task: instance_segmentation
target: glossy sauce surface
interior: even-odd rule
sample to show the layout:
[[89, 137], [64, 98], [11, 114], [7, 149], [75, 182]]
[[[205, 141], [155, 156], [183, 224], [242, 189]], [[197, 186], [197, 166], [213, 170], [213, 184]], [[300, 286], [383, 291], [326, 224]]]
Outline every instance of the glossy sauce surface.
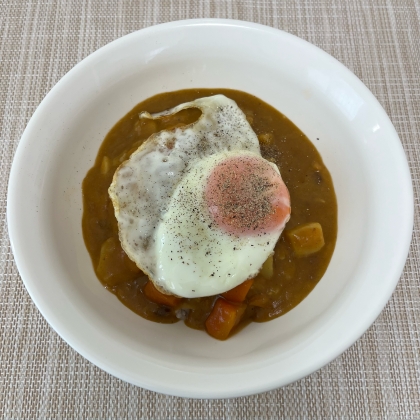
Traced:
[[[260, 141], [262, 157], [277, 164], [290, 193], [292, 209], [291, 218], [276, 246], [273, 261], [273, 273], [269, 278], [261, 274], [256, 277], [245, 299], [246, 308], [239, 325], [235, 327], [235, 332], [250, 322], [263, 322], [283, 315], [302, 301], [316, 285], [326, 270], [334, 250], [337, 233], [337, 204], [331, 177], [315, 147], [303, 133], [281, 113], [259, 99], [246, 93], [227, 89], [192, 89], [160, 94], [144, 101], [136, 106], [115, 125], [103, 141], [94, 165], [85, 177], [83, 184], [83, 194], [84, 208], [82, 224], [84, 237], [96, 274], [105, 287], [117, 296], [123, 304], [146, 319], [164, 323], [173, 323], [183, 319], [187, 326], [198, 329], [204, 329], [206, 320], [218, 296], [180, 300], [175, 307], [155, 303], [149, 300], [143, 292], [148, 279], [125, 254], [120, 245], [118, 237], [118, 229], [113, 207], [108, 195], [108, 188], [117, 167], [152, 134], [161, 130], [192, 123], [200, 117], [200, 110], [188, 109], [160, 121], [140, 120], [138, 116], [143, 110], [152, 113], [163, 111], [185, 102], [216, 94], [222, 94], [234, 100], [243, 111]], [[319, 223], [322, 228], [325, 244], [320, 250], [307, 256], [297, 256], [287, 234], [294, 228], [307, 223]]]

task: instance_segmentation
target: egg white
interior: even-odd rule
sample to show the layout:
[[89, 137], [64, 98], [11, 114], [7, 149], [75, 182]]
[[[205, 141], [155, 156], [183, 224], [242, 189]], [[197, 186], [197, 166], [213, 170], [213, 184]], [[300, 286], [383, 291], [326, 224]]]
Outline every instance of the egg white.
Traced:
[[[155, 280], [162, 287], [174, 294], [185, 297], [199, 297], [213, 295], [227, 291], [256, 275], [264, 262], [272, 252], [284, 226], [280, 226], [273, 232], [250, 236], [238, 236], [226, 233], [215, 223], [207, 208], [204, 192], [207, 180], [212, 170], [220, 163], [232, 156], [260, 157], [261, 155], [246, 151], [240, 152], [220, 152], [201, 160], [194, 165], [177, 186], [170, 201], [168, 210], [162, 217], [155, 234], [155, 253], [157, 257], [157, 270]], [[278, 174], [278, 166], [271, 164]]]
[[[170, 210], [172, 198], [178, 186], [198, 163], [208, 157], [223, 152], [248, 151], [261, 156], [258, 139], [242, 112], [235, 102], [223, 95], [215, 95], [186, 103], [159, 114], [142, 113], [139, 118], [157, 119], [174, 114], [183, 109], [198, 108], [203, 112], [196, 122], [187, 126], [154, 134], [135, 151], [115, 172], [109, 191], [118, 223], [120, 243], [127, 254], [161, 291], [182, 296], [186, 293], [199, 293], [182, 291], [195, 289], [191, 287], [174, 287], [181, 277], [174, 267], [164, 265], [170, 262], [166, 256], [166, 245], [160, 250], [161, 236], [157, 236], [156, 232], [161, 231], [161, 222], [167, 219], [167, 214]], [[223, 283], [223, 290], [227, 290], [237, 284], [235, 279], [228, 288], [229, 277], [237, 279], [238, 275], [228, 272], [233, 276], [227, 276]], [[172, 270], [173, 275], [170, 279], [167, 274]], [[256, 271], [251, 267], [250, 274]], [[194, 283], [194, 277], [189, 280]]]

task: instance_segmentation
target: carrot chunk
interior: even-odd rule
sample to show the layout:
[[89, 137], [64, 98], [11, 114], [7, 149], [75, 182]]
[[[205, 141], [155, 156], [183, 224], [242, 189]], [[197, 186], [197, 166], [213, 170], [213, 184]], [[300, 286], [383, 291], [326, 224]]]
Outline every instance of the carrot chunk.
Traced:
[[215, 303], [213, 308], [205, 323], [207, 332], [213, 337], [220, 340], [224, 340], [227, 339], [231, 331], [239, 322], [246, 308], [246, 304], [241, 304], [229, 302], [222, 298], [218, 298]]
[[155, 303], [172, 307], [177, 306], [182, 299], [172, 295], [167, 295], [162, 293], [158, 290], [156, 288], [152, 282], [148, 281], [144, 288], [144, 293], [148, 299]]
[[253, 283], [254, 279], [249, 279], [232, 289], [222, 294], [223, 297], [228, 300], [234, 302], [243, 302], [245, 299], [247, 294]]

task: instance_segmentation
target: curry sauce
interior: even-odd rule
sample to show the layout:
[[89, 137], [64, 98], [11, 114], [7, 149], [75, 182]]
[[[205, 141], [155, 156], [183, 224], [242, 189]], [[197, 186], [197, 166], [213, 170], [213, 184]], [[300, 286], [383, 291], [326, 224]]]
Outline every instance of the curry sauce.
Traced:
[[[222, 94], [234, 100], [245, 114], [249, 123], [259, 138], [262, 156], [279, 167], [282, 177], [290, 193], [292, 210], [291, 217], [274, 250], [274, 255], [269, 262], [269, 267], [262, 270], [252, 283], [243, 303], [240, 322], [232, 332], [237, 331], [251, 321], [264, 322], [285, 314], [303, 300], [317, 284], [326, 270], [334, 250], [337, 233], [337, 204], [331, 177], [313, 143], [283, 114], [254, 96], [243, 92], [226, 89], [190, 89], [156, 95], [138, 104], [115, 125], [104, 139], [94, 164], [83, 181], [83, 215], [82, 224], [85, 243], [90, 255], [97, 276], [104, 286], [118, 297], [123, 304], [144, 318], [161, 323], [175, 323], [181, 319], [191, 328], [204, 329], [218, 296], [175, 300], [170, 302], [149, 299], [144, 291], [149, 280], [127, 256], [121, 247], [118, 236], [118, 228], [113, 206], [107, 192], [117, 167], [124, 161], [153, 133], [193, 123], [202, 113], [197, 109], [187, 109], [158, 120], [139, 120], [139, 113], [146, 111], [153, 113], [164, 111], [182, 103], [217, 94]], [[307, 255], [296, 248], [299, 239], [292, 235], [301, 226], [307, 226], [322, 232], [322, 243], [315, 245]]]

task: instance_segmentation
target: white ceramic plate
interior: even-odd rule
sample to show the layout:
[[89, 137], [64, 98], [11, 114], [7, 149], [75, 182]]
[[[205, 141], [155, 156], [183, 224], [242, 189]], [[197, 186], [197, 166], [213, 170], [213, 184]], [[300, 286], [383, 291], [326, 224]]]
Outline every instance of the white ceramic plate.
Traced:
[[[304, 377], [332, 360], [350, 346], [375, 320], [394, 290], [404, 265], [410, 242], [413, 219], [413, 202], [411, 181], [407, 164], [399, 139], [387, 115], [367, 88], [345, 67], [320, 49], [287, 33], [255, 24], [228, 20], [190, 20], [155, 26], [118, 39], [89, 56], [69, 72], [47, 95], [29, 122], [17, 150], [10, 178], [7, 215], [13, 250], [18, 268], [28, 291], [41, 312], [54, 329], [77, 351], [99, 367], [124, 380], [155, 391], [186, 397], [233, 397], [270, 390]], [[157, 93], [193, 87], [220, 87], [238, 89], [254, 94], [287, 115], [316, 145], [332, 175], [337, 195], [339, 212], [339, 233], [335, 252], [327, 272], [315, 289], [301, 304], [281, 318], [262, 324], [252, 324], [226, 342], [219, 342], [182, 324], [160, 325], [145, 320], [131, 312], [99, 284], [82, 238], [81, 223], [82, 209], [81, 182], [93, 162], [103, 138], [113, 125], [137, 103]]]

